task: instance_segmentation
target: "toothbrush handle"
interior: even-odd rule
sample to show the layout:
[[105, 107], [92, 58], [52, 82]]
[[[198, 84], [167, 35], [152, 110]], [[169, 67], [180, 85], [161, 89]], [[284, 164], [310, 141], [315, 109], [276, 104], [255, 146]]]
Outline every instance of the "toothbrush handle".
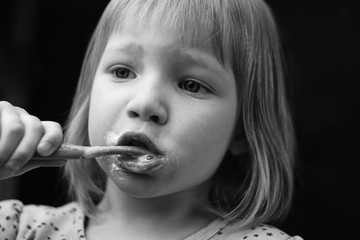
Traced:
[[32, 160], [37, 160], [56, 159], [79, 159], [83, 158], [83, 155], [85, 151], [88, 147], [76, 145], [71, 144], [63, 143], [54, 153], [48, 156], [42, 156], [36, 153], [34, 155], [32, 158]]
[[134, 146], [82, 146], [64, 143], [54, 152], [54, 153], [48, 156], [42, 156], [36, 153], [32, 158], [32, 160], [67, 159], [91, 159], [102, 156], [113, 155], [121, 155], [125, 157], [132, 158], [137, 158], [144, 155], [155, 155], [144, 149], [140, 147]]

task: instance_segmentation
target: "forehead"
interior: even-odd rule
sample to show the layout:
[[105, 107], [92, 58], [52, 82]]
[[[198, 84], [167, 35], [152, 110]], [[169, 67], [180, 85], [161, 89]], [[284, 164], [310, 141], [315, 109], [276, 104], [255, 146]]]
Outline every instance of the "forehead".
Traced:
[[120, 32], [113, 33], [110, 37], [107, 44], [103, 55], [107, 57], [118, 56], [118, 55], [131, 57], [131, 59], [144, 59], [148, 56], [154, 57], [160, 59], [165, 63], [173, 64], [177, 64], [181, 63], [188, 66], [193, 65], [201, 66], [217, 73], [224, 73], [227, 67], [222, 65], [215, 56], [211, 49], [207, 44], [199, 48], [195, 47], [190, 47], [180, 41], [178, 37], [172, 33], [162, 31], [160, 32], [154, 32], [150, 30], [141, 32], [137, 31], [134, 32], [131, 28]]
[[111, 35], [115, 33], [130, 29], [134, 32], [150, 31], [172, 34], [171, 38], [178, 38], [179, 43], [194, 48], [204, 48], [211, 49], [219, 62], [224, 63], [223, 45], [223, 40], [221, 36], [218, 19], [216, 16], [216, 10], [214, 4], [207, 4], [215, 1], [202, 1], [201, 6], [197, 0], [187, 1], [172, 1], [134, 0], [131, 1], [116, 1], [109, 10], [107, 26]]

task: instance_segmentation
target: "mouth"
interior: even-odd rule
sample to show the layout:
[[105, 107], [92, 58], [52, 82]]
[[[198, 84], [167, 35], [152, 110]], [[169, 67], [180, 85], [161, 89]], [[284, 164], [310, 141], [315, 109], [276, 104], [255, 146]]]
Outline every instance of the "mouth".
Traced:
[[109, 138], [112, 145], [123, 146], [129, 147], [131, 149], [135, 150], [139, 149], [139, 154], [135, 156], [125, 155], [118, 155], [115, 159], [111, 159], [110, 170], [112, 173], [116, 172], [120, 170], [128, 172], [139, 173], [143, 173], [148, 174], [159, 170], [164, 167], [166, 163], [165, 158], [165, 152], [159, 149], [151, 140], [148, 136], [142, 133], [128, 132], [118, 135], [113, 132], [107, 132], [107, 141], [109, 144]]
[[149, 154], [152, 154], [160, 156], [165, 156], [164, 152], [159, 149], [152, 141], [148, 136], [142, 133], [128, 132], [124, 132], [120, 137], [116, 145], [121, 146], [132, 146], [137, 147], [149, 152]]

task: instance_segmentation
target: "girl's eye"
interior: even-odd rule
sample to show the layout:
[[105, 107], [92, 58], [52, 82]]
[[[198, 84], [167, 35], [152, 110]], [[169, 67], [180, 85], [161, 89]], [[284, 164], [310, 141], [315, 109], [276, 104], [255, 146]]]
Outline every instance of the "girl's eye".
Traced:
[[134, 72], [129, 69], [122, 67], [118, 67], [114, 69], [113, 68], [112, 72], [114, 76], [114, 77], [122, 79], [126, 79], [130, 78], [132, 79], [136, 78], [136, 76]]
[[209, 88], [206, 87], [202, 84], [196, 81], [192, 80], [187, 80], [180, 82], [179, 85], [180, 88], [190, 93], [203, 94], [210, 92]]

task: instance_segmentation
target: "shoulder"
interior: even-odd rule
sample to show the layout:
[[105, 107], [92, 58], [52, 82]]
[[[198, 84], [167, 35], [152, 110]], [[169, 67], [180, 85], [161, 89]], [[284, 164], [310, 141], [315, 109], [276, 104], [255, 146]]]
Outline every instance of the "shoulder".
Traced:
[[253, 228], [245, 230], [240, 230], [234, 226], [225, 226], [220, 232], [219, 230], [220, 235], [224, 235], [224, 237], [218, 239], [235, 240], [289, 240], [303, 240], [301, 237], [297, 236], [290, 236], [284, 232], [272, 226], [263, 224]]
[[30, 239], [45, 239], [52, 236], [63, 237], [74, 234], [75, 231], [82, 235], [83, 227], [83, 221], [84, 215], [77, 203], [70, 203], [58, 208], [39, 205], [24, 205], [20, 201], [12, 200], [0, 202], [0, 223], [1, 227], [0, 232], [0, 236], [5, 236], [9, 239], [15, 239], [15, 236], [30, 237]]

